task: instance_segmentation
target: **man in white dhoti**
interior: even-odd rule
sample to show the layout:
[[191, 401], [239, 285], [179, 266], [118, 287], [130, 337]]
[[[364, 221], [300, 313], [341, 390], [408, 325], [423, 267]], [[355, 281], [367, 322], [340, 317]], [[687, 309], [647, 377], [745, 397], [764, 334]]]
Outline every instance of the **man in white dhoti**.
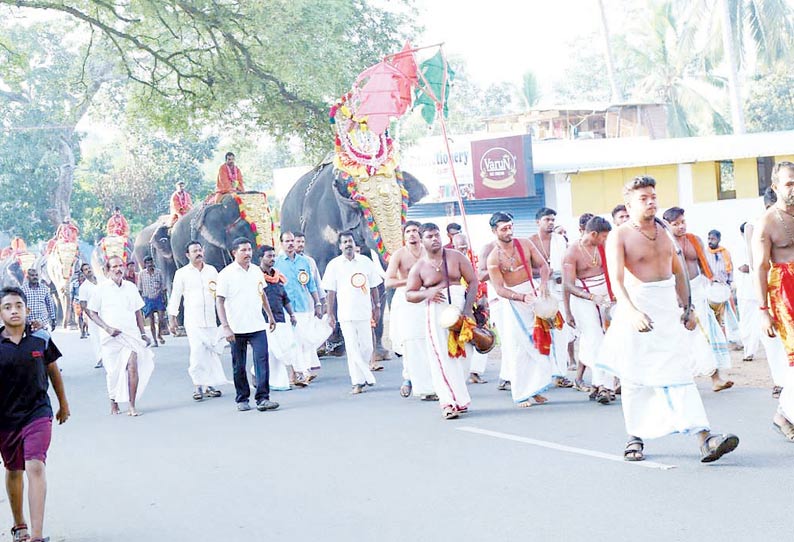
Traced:
[[216, 322], [215, 297], [218, 273], [214, 266], [205, 263], [203, 247], [198, 241], [190, 241], [185, 248], [189, 263], [176, 271], [172, 285], [172, 290], [167, 309], [172, 334], [176, 333], [180, 302], [184, 297], [184, 325], [190, 348], [188, 372], [194, 387], [193, 400], [200, 401], [207, 397], [220, 397], [223, 393], [215, 387], [229, 383], [224, 373], [220, 353], [223, 347], [224, 339]]
[[[476, 350], [472, 352], [468, 383], [473, 384], [483, 384], [488, 382], [484, 378], [489, 354], [480, 352]], [[480, 281], [474, 306], [476, 316], [479, 312], [479, 318], [489, 320], [488, 316], [490, 311], [488, 303], [488, 297], [487, 286], [484, 282]], [[478, 260], [471, 250], [468, 237], [463, 233], [457, 233], [453, 238], [453, 248], [466, 256], [472, 263], [476, 270], [478, 264]]]
[[[425, 223], [420, 230], [425, 254], [411, 269], [406, 286], [406, 298], [408, 302], [422, 304], [425, 309], [425, 323], [427, 331], [427, 356], [429, 360], [432, 380], [445, 419], [453, 419], [468, 411], [470, 399], [466, 383], [469, 368], [468, 357], [472, 349], [463, 344], [466, 335], [473, 323], [473, 306], [477, 293], [478, 281], [474, 268], [468, 258], [456, 251], [442, 248], [441, 236], [437, 224]], [[455, 326], [458, 322], [462, 326], [459, 332], [444, 326], [448, 324]], [[461, 286], [461, 279], [466, 280], [467, 288]], [[451, 315], [453, 322], [446, 322]], [[461, 315], [465, 321], [458, 321]]]
[[[500, 333], [502, 305], [490, 279], [487, 267], [487, 260], [496, 245], [496, 241], [491, 241], [481, 248], [477, 258], [477, 265], [476, 269], [480, 283], [485, 283], [485, 289], [487, 293], [487, 300], [491, 325], [496, 331], [498, 337]], [[501, 391], [510, 391], [511, 385], [509, 379], [510, 369], [506, 364], [503, 357], [500, 363], [500, 369], [498, 377], [497, 389]], [[470, 383], [478, 383], [473, 381], [470, 376]]]
[[711, 462], [734, 450], [740, 444], [737, 436], [712, 434], [704, 408], [692, 375], [692, 341], [687, 332], [695, 328], [696, 320], [688, 299], [686, 271], [675, 253], [675, 246], [656, 219], [657, 203], [654, 178], [644, 176], [634, 178], [624, 188], [624, 196], [631, 219], [608, 235], [606, 251], [609, 271], [617, 304], [610, 327], [605, 336], [597, 367], [605, 369], [620, 377], [622, 386], [622, 404], [628, 440], [624, 454], [626, 461], [644, 460], [644, 440], [661, 437], [673, 433], [696, 433], [699, 439], [702, 462]]
[[[512, 397], [515, 403], [522, 408], [547, 402], [541, 393], [552, 386], [553, 369], [549, 354], [552, 339], [549, 330], [542, 331], [547, 340], [539, 342], [540, 336], [536, 331], [536, 316], [533, 308], [539, 297], [548, 297], [548, 283], [550, 271], [545, 259], [531, 242], [514, 238], [512, 216], [502, 212], [492, 214], [489, 223], [496, 238], [496, 244], [487, 261], [490, 279], [503, 307], [500, 323], [502, 337], [502, 363], [508, 368]], [[532, 277], [532, 268], [540, 269], [540, 284], [536, 286]]]
[[568, 249], [564, 262], [564, 282], [569, 298], [569, 306], [566, 321], [579, 332], [579, 359], [582, 364], [590, 369], [592, 374], [591, 380], [593, 389], [590, 397], [603, 405], [607, 405], [612, 401], [615, 388], [615, 377], [596, 367], [597, 358], [608, 323], [608, 311], [613, 301], [610, 282], [607, 273], [603, 246], [612, 227], [606, 219], [596, 216], [587, 220], [582, 237]]
[[708, 304], [708, 291], [714, 276], [706, 258], [703, 241], [697, 236], [688, 232], [683, 208], [673, 207], [665, 211], [663, 217], [669, 224], [678, 244], [682, 249], [687, 268], [687, 275], [690, 281], [691, 300], [694, 308], [697, 325], [691, 334], [693, 339], [692, 347], [697, 350], [696, 363], [693, 369], [696, 376], [710, 376], [712, 383], [712, 391], [717, 392], [731, 388], [734, 384], [731, 380], [725, 381], [720, 377], [720, 371], [731, 367], [730, 354], [725, 334], [714, 312]]
[[416, 304], [408, 303], [405, 296], [405, 287], [410, 270], [424, 253], [420, 240], [419, 231], [420, 224], [415, 221], [406, 221], [403, 227], [404, 246], [397, 250], [390, 257], [385, 279], [386, 287], [395, 289], [390, 308], [389, 325], [389, 334], [392, 350], [401, 354], [403, 365], [403, 382], [400, 388], [400, 395], [405, 398], [413, 394], [423, 400], [437, 400], [430, 373], [430, 368], [426, 353], [426, 327], [423, 306]]
[[790, 442], [794, 442], [794, 162], [783, 161], [776, 164], [772, 171], [772, 188], [777, 197], [775, 202], [759, 220], [752, 237], [752, 261], [756, 264], [755, 281], [757, 296], [763, 304], [760, 308], [760, 322], [763, 333], [771, 338], [779, 336], [785, 349], [788, 363], [785, 370], [783, 389], [780, 394], [778, 407], [773, 418], [773, 426]]
[[[325, 306], [327, 299], [326, 291], [321, 287], [321, 275], [315, 259], [305, 253], [306, 241], [305, 234], [299, 232], [294, 234], [295, 248], [295, 252], [299, 255], [304, 257], [308, 260], [311, 267], [312, 278], [317, 287], [318, 300], [321, 305], [320, 310], [323, 315], [325, 312]], [[311, 357], [312, 363], [311, 370], [319, 370], [321, 367], [321, 361], [317, 355]]]
[[145, 332], [142, 310], [144, 303], [135, 284], [123, 280], [124, 264], [119, 256], [111, 256], [106, 263], [106, 274], [110, 279], [98, 285], [87, 304], [87, 311], [89, 316], [101, 330], [101, 347], [103, 364], [106, 371], [106, 382], [111, 405], [111, 414], [120, 414], [119, 403], [129, 403], [128, 415], [137, 417], [140, 413], [136, 408], [136, 403], [145, 390], [154, 368], [153, 353], [146, 347], [151, 343]]
[[[78, 300], [85, 315], [87, 305], [98, 284], [98, 280], [94, 273], [90, 263], [83, 263], [81, 266], [81, 272], [85, 278], [78, 291]], [[101, 345], [101, 337], [99, 328], [96, 324], [90, 317], [86, 317], [89, 340], [93, 354], [94, 354], [95, 364], [94, 368], [102, 368]]]
[[370, 362], [374, 348], [372, 329], [372, 322], [378, 321], [381, 305], [377, 286], [383, 282], [373, 261], [357, 253], [353, 232], [347, 231], [339, 234], [339, 246], [342, 254], [328, 263], [321, 283], [327, 294], [327, 311], [329, 324], [335, 328], [337, 315], [345, 342], [346, 354], [352, 386], [351, 394], [361, 394], [367, 386], [373, 386], [376, 382], [370, 367]]
[[[567, 249], [567, 240], [560, 234], [555, 232], [556, 211], [550, 208], [542, 207], [536, 214], [538, 233], [531, 235], [529, 240], [540, 253], [551, 270], [551, 280], [549, 286], [550, 294], [562, 303], [563, 297], [563, 286], [562, 281], [563, 259]], [[564, 323], [562, 329], [552, 329], [552, 335], [553, 341], [551, 354], [556, 387], [569, 388], [574, 385], [566, 376], [573, 359], [572, 355], [574, 335], [573, 330]]]

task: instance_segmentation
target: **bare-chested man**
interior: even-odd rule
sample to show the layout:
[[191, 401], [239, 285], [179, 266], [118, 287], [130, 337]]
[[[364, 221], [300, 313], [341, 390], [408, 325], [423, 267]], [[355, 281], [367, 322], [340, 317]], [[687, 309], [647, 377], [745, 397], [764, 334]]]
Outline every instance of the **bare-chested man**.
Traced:
[[[544, 207], [535, 214], [539, 232], [529, 237], [530, 243], [537, 249], [551, 270], [551, 280], [549, 288], [552, 295], [562, 303], [564, 292], [562, 281], [563, 259], [567, 249], [567, 240], [562, 234], [555, 232], [556, 210]], [[552, 353], [553, 369], [556, 387], [569, 388], [573, 386], [572, 382], [566, 378], [567, 372], [572, 361], [571, 355], [572, 347], [571, 343], [574, 337], [573, 330], [564, 324], [562, 329], [552, 331], [554, 346]]]
[[622, 386], [622, 404], [628, 440], [624, 454], [626, 461], [644, 460], [644, 439], [658, 438], [673, 433], [698, 433], [702, 462], [712, 462], [735, 449], [740, 441], [736, 435], [713, 435], [691, 371], [693, 351], [687, 330], [693, 330], [696, 325], [694, 313], [688, 303], [688, 285], [684, 269], [675, 253], [675, 246], [656, 219], [657, 206], [656, 183], [652, 177], [642, 176], [635, 178], [624, 187], [624, 197], [631, 218], [607, 237], [606, 252], [611, 281], [617, 304], [610, 327], [606, 334], [597, 365], [620, 377]]
[[[584, 375], [586, 367], [579, 358], [577, 361], [574, 352], [574, 343], [578, 341], [581, 332], [572, 324], [568, 320], [571, 314], [570, 305], [571, 292], [565, 286], [565, 270], [563, 265], [563, 303], [565, 319], [572, 331], [573, 340], [569, 344], [569, 360], [576, 360], [576, 374], [573, 385], [573, 388], [578, 391], [585, 391], [590, 392], [590, 399], [594, 400], [597, 394], [597, 389], [592, 389], [584, 383]], [[585, 234], [586, 224], [595, 215], [591, 213], [585, 213], [579, 216], [579, 238], [581, 239]], [[567, 248], [570, 250], [571, 246]]]
[[734, 382], [722, 380], [719, 371], [731, 367], [730, 353], [728, 349], [727, 339], [723, 330], [708, 302], [708, 289], [713, 279], [713, 274], [705, 255], [704, 244], [698, 236], [688, 232], [683, 208], [673, 207], [664, 212], [663, 217], [669, 224], [683, 252], [686, 263], [687, 274], [690, 280], [692, 302], [698, 322], [697, 328], [692, 334], [695, 339], [695, 346], [698, 350], [698, 363], [695, 368], [695, 375], [711, 377], [713, 391], [718, 392], [732, 387]]
[[[520, 408], [548, 402], [541, 393], [551, 386], [553, 369], [547, 348], [551, 346], [550, 335], [546, 345], [539, 344], [533, 336], [535, 331], [535, 317], [534, 306], [539, 297], [548, 297], [549, 267], [542, 255], [531, 242], [514, 238], [512, 216], [498, 211], [492, 215], [489, 222], [496, 237], [496, 246], [489, 256], [487, 264], [492, 283], [503, 304], [501, 321], [502, 349], [502, 363], [506, 368], [510, 382], [513, 400]], [[532, 277], [532, 267], [540, 268], [540, 283], [536, 285]]]
[[428, 361], [426, 357], [426, 330], [423, 306], [406, 302], [405, 288], [410, 270], [421, 257], [424, 251], [419, 233], [420, 223], [415, 221], [407, 221], [403, 226], [404, 246], [391, 255], [386, 273], [385, 282], [386, 287], [395, 289], [390, 308], [389, 334], [393, 350], [402, 355], [403, 367], [403, 382], [400, 389], [400, 396], [409, 397], [412, 392], [423, 400], [436, 400]]
[[566, 321], [579, 332], [579, 362], [591, 369], [593, 390], [590, 397], [607, 406], [614, 399], [615, 378], [596, 366], [597, 356], [602, 344], [607, 322], [607, 311], [612, 302], [612, 293], [606, 270], [603, 247], [607, 237], [612, 228], [608, 221], [600, 217], [591, 216], [585, 224], [584, 231], [578, 242], [569, 247], [564, 260], [564, 283], [568, 300]]
[[[473, 305], [476, 297], [478, 284], [477, 276], [471, 262], [462, 254], [454, 250], [443, 249], [438, 225], [427, 223], [422, 225], [420, 231], [425, 254], [410, 270], [406, 286], [406, 297], [409, 302], [423, 304], [425, 309], [424, 323], [427, 329], [426, 353], [429, 364], [434, 389], [439, 398], [444, 418], [452, 419], [467, 411], [470, 399], [466, 384], [468, 365], [463, 357], [470, 354], [471, 348], [463, 349], [459, 341], [450, 341], [450, 334], [454, 331], [443, 326], [444, 318], [451, 310], [457, 310], [463, 316], [473, 320]], [[467, 286], [464, 291], [460, 278], [465, 280]]]
[[794, 162], [783, 161], [776, 164], [772, 173], [772, 187], [778, 199], [764, 214], [754, 229], [752, 240], [752, 253], [755, 264], [755, 282], [758, 299], [762, 302], [760, 319], [762, 330], [769, 338], [779, 334], [787, 354], [789, 366], [785, 369], [784, 384], [780, 394], [778, 408], [773, 418], [773, 424], [789, 442], [794, 442]]

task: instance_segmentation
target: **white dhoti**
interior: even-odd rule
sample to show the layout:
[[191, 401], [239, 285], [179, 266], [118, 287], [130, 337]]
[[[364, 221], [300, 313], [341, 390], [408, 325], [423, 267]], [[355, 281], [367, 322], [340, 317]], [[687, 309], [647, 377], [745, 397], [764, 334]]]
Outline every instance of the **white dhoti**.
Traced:
[[784, 416], [788, 420], [792, 423], [794, 423], [794, 367], [786, 366], [783, 372], [783, 376], [784, 380], [782, 385], [783, 389], [779, 399], [778, 412]]
[[645, 439], [660, 437], [669, 434], [698, 432], [710, 428], [692, 373], [694, 353], [690, 336], [680, 321], [681, 311], [678, 305], [674, 277], [663, 281], [647, 283], [631, 282], [625, 286], [635, 306], [653, 320], [653, 330], [642, 333], [636, 331], [630, 319], [629, 309], [620, 303], [616, 305], [610, 327], [605, 335], [597, 366], [619, 377], [622, 385], [622, 404], [627, 434]]
[[[554, 377], [566, 377], [568, 370], [568, 364], [570, 359], [568, 349], [568, 345], [574, 338], [575, 334], [573, 329], [565, 322], [560, 330], [555, 328], [551, 329], [552, 339], [552, 346], [550, 356], [553, 364], [552, 367]], [[562, 285], [551, 283], [550, 288], [551, 296], [558, 300], [558, 304], [561, 306], [563, 295]]]
[[389, 337], [391, 345], [391, 349], [396, 353], [402, 355], [404, 354], [404, 347], [403, 328], [406, 323], [406, 319], [403, 311], [408, 303], [406, 299], [405, 290], [404, 286], [395, 289], [389, 309]]
[[[449, 330], [440, 325], [439, 318], [447, 303], [425, 302], [426, 315], [425, 322], [427, 332], [426, 355], [429, 360], [430, 372], [435, 392], [438, 396], [441, 408], [450, 407], [457, 409], [467, 409], [470, 403], [470, 396], [466, 385], [469, 369], [469, 363], [466, 357], [451, 358], [449, 354], [448, 347]], [[450, 285], [451, 304], [462, 310], [465, 302], [465, 289], [459, 285]], [[466, 352], [467, 357], [471, 355], [471, 348], [467, 345]]]
[[[531, 304], [502, 298], [499, 302], [504, 304], [501, 322], [503, 327], [502, 356], [502, 363], [508, 366], [512, 397], [515, 403], [524, 402], [551, 387], [551, 382], [554, 370], [549, 356], [540, 354], [536, 347], [532, 338], [534, 327], [535, 315]], [[531, 285], [528, 281], [510, 288], [516, 293], [535, 295]]]
[[87, 322], [89, 337], [89, 341], [94, 358], [94, 362], [97, 363], [102, 359], [101, 344], [101, 333], [99, 328], [95, 322], [86, 315], [84, 318]]
[[101, 345], [103, 364], [105, 370], [109, 398], [117, 403], [126, 403], [130, 401], [129, 392], [129, 385], [127, 368], [132, 353], [137, 354], [138, 382], [136, 401], [141, 397], [148, 383], [154, 368], [153, 353], [146, 347], [146, 343], [137, 336], [126, 332], [122, 333], [114, 338], [104, 334]]
[[[579, 333], [579, 360], [586, 366], [591, 369], [593, 386], [604, 387], [611, 390], [615, 389], [615, 378], [602, 369], [596, 367], [597, 357], [602, 345], [606, 326], [606, 309], [598, 306], [591, 301], [571, 295], [570, 302], [570, 309]], [[593, 295], [601, 295], [608, 298], [608, 291], [604, 274], [580, 280], [580, 286]]]
[[287, 368], [288, 365], [293, 365], [294, 360], [298, 358], [298, 346], [292, 324], [289, 322], [277, 322], [275, 331], [271, 332], [268, 326], [267, 330], [269, 357], [269, 385], [271, 390], [282, 391], [290, 390], [290, 385], [289, 374]]
[[737, 302], [740, 315], [739, 326], [741, 340], [743, 347], [743, 357], [747, 358], [755, 356], [758, 351], [761, 339], [760, 316], [759, 304], [756, 299], [739, 297]]
[[223, 369], [221, 357], [226, 340], [218, 326], [206, 327], [190, 326], [185, 329], [188, 339], [190, 352], [188, 372], [194, 386], [211, 387], [224, 385], [229, 383]]
[[305, 373], [314, 368], [320, 368], [320, 363], [316, 345], [309, 340], [303, 340], [302, 337], [309, 337], [308, 328], [313, 325], [312, 320], [316, 318], [313, 312], [296, 312], [295, 313], [297, 323], [295, 331], [298, 349], [296, 357], [292, 362], [293, 367], [296, 372]]
[[410, 303], [406, 301], [400, 313], [402, 318], [401, 325], [401, 333], [403, 344], [403, 380], [410, 380], [412, 385], [412, 394], [419, 397], [435, 393], [430, 367], [429, 359], [427, 355], [427, 338], [426, 309], [424, 303]]
[[340, 321], [340, 326], [345, 342], [347, 362], [352, 385], [376, 384], [375, 378], [370, 368], [371, 357], [374, 349], [371, 324], [369, 320], [357, 320], [355, 321]]
[[711, 376], [716, 370], [731, 368], [730, 353], [728, 349], [727, 340], [714, 312], [709, 305], [707, 298], [709, 283], [708, 279], [702, 274], [690, 280], [692, 302], [698, 322], [696, 328], [688, 333], [691, 337], [690, 344], [695, 354], [694, 374], [700, 376]]
[[474, 350], [471, 357], [470, 369], [470, 373], [474, 373], [479, 376], [483, 376], [486, 370], [488, 355], [478, 352]]

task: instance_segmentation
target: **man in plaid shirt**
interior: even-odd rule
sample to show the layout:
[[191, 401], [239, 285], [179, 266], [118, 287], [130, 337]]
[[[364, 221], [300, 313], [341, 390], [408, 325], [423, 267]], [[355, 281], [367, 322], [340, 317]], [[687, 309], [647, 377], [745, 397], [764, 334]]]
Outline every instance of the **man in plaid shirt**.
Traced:
[[22, 284], [22, 289], [27, 297], [27, 304], [29, 311], [27, 318], [27, 324], [37, 321], [44, 327], [49, 323], [52, 331], [55, 329], [56, 321], [56, 315], [55, 306], [48, 286], [40, 282], [39, 277], [38, 270], [32, 268], [27, 271], [27, 280]]
[[[167, 322], [165, 318], [166, 300], [165, 282], [164, 277], [161, 271], [155, 267], [152, 256], [148, 256], [144, 258], [144, 268], [140, 273], [138, 277], [138, 288], [145, 304], [142, 310], [144, 318], [150, 319], [150, 326], [154, 347], [158, 347], [158, 339], [160, 344], [164, 344], [163, 334], [168, 334], [167, 326]], [[157, 328], [155, 324], [155, 313], [157, 313]]]

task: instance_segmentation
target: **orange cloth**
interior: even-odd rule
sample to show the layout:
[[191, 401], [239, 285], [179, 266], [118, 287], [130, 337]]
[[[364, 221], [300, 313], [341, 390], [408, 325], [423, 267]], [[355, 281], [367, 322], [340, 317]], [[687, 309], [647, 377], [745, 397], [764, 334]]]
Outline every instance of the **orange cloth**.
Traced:
[[128, 237], [130, 233], [129, 226], [125, 218], [121, 215], [117, 216], [113, 215], [108, 221], [106, 225], [106, 230], [108, 235], [115, 235], [123, 237]]
[[711, 254], [721, 254], [722, 258], [725, 263], [725, 271], [728, 273], [732, 273], [733, 270], [731, 257], [729, 251], [725, 247], [719, 246], [715, 249], [711, 249], [710, 246], [708, 249]]
[[216, 193], [223, 194], [235, 191], [238, 192], [244, 192], [243, 177], [239, 168], [235, 165], [232, 170], [225, 164], [220, 166], [216, 182]]
[[453, 358], [466, 357], [465, 348], [466, 343], [470, 341], [473, 337], [473, 329], [476, 325], [475, 321], [468, 317], [464, 317], [460, 330], [456, 332], [451, 329], [449, 330], [448, 345], [448, 355]]
[[702, 247], [697, 237], [693, 234], [687, 232], [686, 237], [695, 249], [702, 273], [710, 280], [713, 280], [713, 274]]
[[794, 367], [794, 262], [772, 264], [768, 279], [768, 292], [770, 303], [770, 309], [775, 322], [775, 328], [780, 336], [787, 354], [789, 365]]
[[532, 338], [538, 351], [542, 355], [549, 355], [551, 349], [552, 341], [551, 328], [559, 330], [563, 328], [564, 320], [559, 310], [553, 320], [544, 319], [536, 316], [535, 320]]
[[263, 273], [265, 279], [267, 283], [272, 284], [278, 283], [285, 284], [287, 283], [287, 277], [278, 270], [272, 267], [273, 274], [271, 275], [267, 273]]
[[59, 225], [55, 235], [55, 242], [76, 243], [78, 238], [79, 230], [73, 223], [63, 223]]
[[180, 217], [185, 215], [188, 211], [192, 209], [192, 199], [189, 193], [186, 191], [179, 192], [177, 189], [172, 195], [170, 199], [170, 205], [171, 225], [173, 225]]

